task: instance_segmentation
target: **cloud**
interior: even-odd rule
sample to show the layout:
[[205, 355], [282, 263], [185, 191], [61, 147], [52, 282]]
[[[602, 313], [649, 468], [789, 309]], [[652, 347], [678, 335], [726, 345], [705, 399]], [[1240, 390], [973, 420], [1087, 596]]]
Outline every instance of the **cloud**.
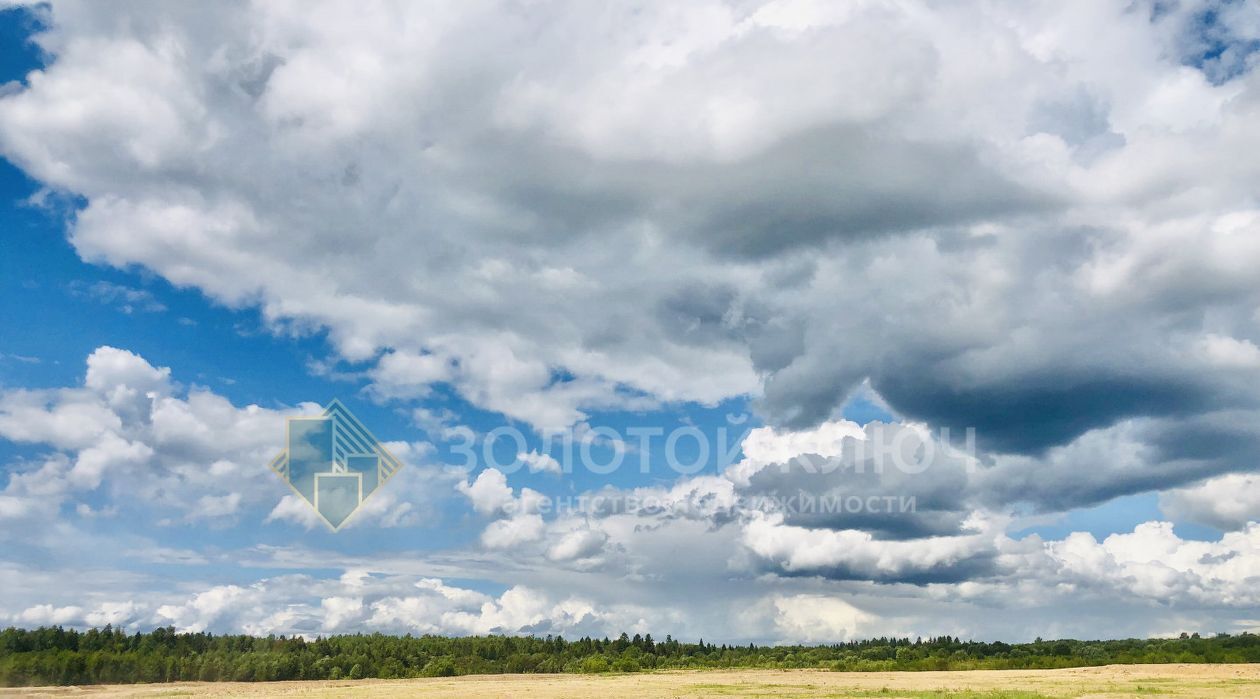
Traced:
[[[169, 526], [199, 523], [227, 526], [254, 515], [269, 522], [292, 522], [308, 528], [318, 521], [305, 503], [282, 495], [283, 485], [265, 466], [276, 454], [285, 416], [318, 410], [312, 403], [285, 410], [233, 405], [228, 399], [203, 388], [185, 389], [172, 380], [170, 368], [155, 366], [131, 351], [105, 346], [90, 353], [82, 386], [56, 389], [0, 391], [0, 437], [51, 451], [39, 460], [13, 464], [0, 497], [0, 519], [57, 518], [62, 504], [71, 505], [82, 518], [101, 512], [142, 511], [155, 522]], [[432, 446], [423, 442], [389, 442], [390, 449], [408, 465], [394, 479], [394, 487], [368, 499], [349, 526], [412, 527], [436, 518], [436, 502], [450, 496], [461, 476], [426, 462]]]
[[515, 495], [502, 471], [492, 468], [485, 468], [474, 481], [458, 483], [455, 489], [465, 495], [477, 513], [497, 517], [486, 526], [481, 536], [482, 545], [490, 549], [509, 549], [541, 539], [545, 528], [544, 519], [539, 513], [545, 498], [542, 494], [529, 488], [521, 488], [519, 496]]
[[1250, 582], [1260, 569], [1260, 525], [1248, 525], [1243, 531], [1226, 533], [1218, 542], [1185, 541], [1176, 535], [1171, 522], [1145, 522], [1129, 533], [1113, 534], [1099, 542], [1087, 533], [1073, 533], [1062, 541], [1047, 543], [1047, 553], [1059, 567], [1064, 580], [1083, 586], [1114, 586], [1132, 595], [1160, 601], [1185, 600], [1231, 606], [1253, 606], [1259, 601]]
[[63, 393], [59, 395], [42, 392], [12, 390], [5, 393], [4, 411], [0, 411], [0, 434], [10, 441], [32, 443], [48, 443], [70, 449], [85, 447], [104, 434], [121, 428], [121, 418], [107, 406], [84, 394]]
[[83, 609], [75, 606], [61, 607], [55, 607], [46, 604], [32, 607], [25, 610], [17, 616], [20, 622], [34, 626], [63, 625], [83, 619]]
[[875, 633], [872, 624], [876, 619], [843, 600], [819, 595], [797, 595], [775, 597], [773, 603], [776, 613], [775, 624], [785, 637], [801, 639], [802, 643], [817, 643], [870, 637]]
[[622, 622], [637, 612], [631, 605], [615, 605], [602, 610], [578, 596], [555, 597], [524, 586], [510, 587], [497, 597], [451, 585], [440, 579], [348, 572], [340, 578], [326, 579], [296, 575], [265, 578], [247, 586], [218, 585], [147, 608], [142, 604], [103, 604], [89, 613], [81, 608], [38, 605], [17, 615], [27, 623], [81, 624], [87, 619], [114, 618], [125, 624], [137, 621], [170, 624], [183, 632], [240, 628], [256, 634], [325, 635], [369, 627], [394, 633], [474, 634], [579, 633], [615, 636]]
[[357, 621], [364, 611], [363, 599], [356, 597], [340, 597], [334, 596], [321, 599], [321, 607], [325, 613], [323, 623], [323, 627], [330, 630], [334, 630], [350, 622]]
[[392, 352], [380, 358], [371, 373], [373, 391], [385, 397], [416, 397], [426, 395], [432, 384], [446, 382], [453, 378], [455, 368], [449, 359], [432, 354], [412, 354]]
[[[1194, 416], [1212, 405], [1256, 406], [1256, 394], [1237, 388], [1255, 377], [1253, 323], [1257, 168], [1235, 154], [1255, 150], [1256, 84], [1246, 57], [1252, 12], [1230, 5], [1210, 24], [1192, 12], [1078, 4], [999, 7], [978, 3], [821, 8], [809, 3], [767, 2], [747, 7], [717, 3], [609, 14], [576, 7], [540, 23], [487, 2], [431, 11], [405, 7], [350, 23], [337, 8], [232, 7], [197, 13], [174, 6], [135, 15], [120, 34], [116, 20], [87, 5], [55, 2], [40, 43], [56, 59], [0, 103], [0, 149], [35, 179], [87, 201], [68, 233], [84, 260], [145, 269], [233, 306], [257, 306], [273, 327], [326, 327], [338, 358], [367, 362], [377, 398], [407, 400], [443, 383], [474, 404], [549, 431], [568, 427], [603, 408], [752, 396], [770, 423], [800, 429], [822, 424], [865, 381], [905, 418], [958, 428], [974, 426], [987, 449], [1032, 455], [1126, 420]], [[506, 51], [470, 52], [469, 35]], [[1208, 61], [1196, 46], [1210, 40], [1223, 49]], [[349, 52], [363, 60], [347, 64], [326, 59]], [[1210, 323], [1188, 320], [1210, 305]]]
[[474, 509], [481, 514], [494, 514], [506, 511], [513, 502], [513, 491], [507, 484], [506, 478], [502, 472], [493, 468], [486, 468], [470, 483], [465, 483], [458, 486], [458, 490], [467, 496]]
[[544, 524], [542, 517], [536, 514], [518, 514], [509, 518], [496, 520], [490, 523], [481, 535], [481, 541], [484, 546], [491, 549], [504, 549], [519, 546], [520, 544], [537, 540], [542, 535]]
[[580, 529], [566, 533], [547, 550], [547, 559], [555, 561], [565, 561], [590, 558], [601, 552], [608, 539], [608, 535], [600, 529]]
[[259, 587], [248, 589], [233, 585], [215, 587], [196, 594], [187, 603], [180, 605], [161, 605], [156, 611], [156, 616], [184, 631], [193, 632], [204, 631], [230, 611], [234, 615], [260, 609], [264, 590]]
[[83, 387], [36, 391], [17, 390], [0, 393], [0, 435], [11, 440], [45, 445], [66, 457], [49, 459], [39, 470], [11, 475], [6, 492], [24, 492], [56, 503], [102, 489], [112, 502], [129, 508], [157, 506], [181, 518], [221, 520], [235, 516], [242, 505], [266, 498], [265, 473], [249, 466], [266, 462], [286, 413], [249, 406], [239, 409], [222, 397], [198, 388], [181, 397], [167, 367], [155, 367], [133, 352], [101, 346], [88, 357]]
[[531, 473], [549, 473], [558, 475], [562, 473], [562, 469], [560, 463], [553, 457], [549, 454], [542, 453], [535, 451], [529, 451], [518, 456]]
[[1260, 442], [1260, 412], [1253, 410], [1211, 410], [1192, 417], [1170, 418], [1142, 418], [1125, 420], [1106, 428], [1091, 430], [1067, 444], [1047, 450], [1040, 458], [1017, 455], [1001, 455], [990, 458], [990, 467], [980, 469], [975, 476], [976, 488], [988, 506], [997, 507], [1022, 502], [1031, 504], [1038, 510], [1051, 512], [1098, 504], [1122, 495], [1174, 488], [1213, 476], [1252, 469]]
[[1160, 508], [1166, 515], [1176, 520], [1186, 520], [1200, 523], [1228, 531], [1240, 530], [1255, 522], [1260, 521], [1260, 478], [1252, 474], [1232, 474], [1207, 480], [1192, 486], [1160, 492]]
[[[734, 483], [740, 496], [752, 500], [763, 499], [784, 515], [787, 523], [834, 529], [860, 529], [877, 533], [888, 539], [957, 534], [976, 509], [985, 504], [984, 495], [975, 482], [979, 467], [977, 455], [968, 453], [966, 439], [946, 441], [920, 424], [870, 422], [862, 427], [846, 419], [826, 422], [814, 429], [792, 430], [761, 428], [751, 430], [742, 445], [744, 457], [724, 474]], [[999, 510], [1006, 502], [991, 505]]]
[[852, 530], [833, 531], [789, 526], [776, 517], [756, 517], [743, 528], [743, 542], [757, 556], [784, 575], [817, 575], [840, 579], [922, 582], [945, 581], [956, 582], [990, 574], [993, 551], [992, 535], [980, 533], [951, 537], [930, 537], [906, 541], [875, 540], [868, 532]]
[[266, 517], [265, 521], [269, 522], [276, 521], [285, 521], [297, 524], [309, 530], [322, 526], [326, 526], [323, 520], [303, 498], [295, 494], [290, 494], [283, 496]]
[[70, 288], [72, 294], [97, 301], [103, 304], [114, 306], [123, 313], [131, 314], [137, 311], [151, 313], [166, 311], [166, 307], [150, 291], [104, 281], [98, 281], [90, 285], [82, 284], [72, 284]]

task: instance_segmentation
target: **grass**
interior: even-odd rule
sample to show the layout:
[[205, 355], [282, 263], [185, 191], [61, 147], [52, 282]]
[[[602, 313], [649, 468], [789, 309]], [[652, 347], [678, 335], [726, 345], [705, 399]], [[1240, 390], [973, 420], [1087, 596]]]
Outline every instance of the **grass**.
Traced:
[[894, 699], [1054, 699], [1053, 695], [1019, 690], [909, 690], [884, 688], [879, 690], [854, 690], [832, 695], [836, 697], [876, 697]]
[[[489, 675], [409, 680], [326, 681], [263, 683], [180, 683], [176, 685], [134, 685], [42, 688], [32, 691], [36, 696], [112, 699], [127, 697], [285, 697], [307, 699], [358, 697], [385, 699], [418, 696], [440, 699], [518, 696], [534, 699], [606, 699], [617, 697], [697, 699], [735, 697], [774, 697], [778, 699], [1057, 699], [1118, 699], [1139, 696], [1260, 698], [1260, 664], [1254, 665], [1135, 665], [1057, 670], [1041, 670], [842, 673], [820, 670], [743, 670], [654, 672], [594, 675]], [[31, 693], [29, 689], [0, 690], [0, 698]]]
[[817, 694], [820, 687], [814, 684], [775, 684], [752, 682], [736, 683], [700, 683], [687, 685], [688, 691], [709, 696], [743, 696], [810, 697], [912, 699], [1055, 699], [1054, 695], [1018, 690], [910, 690], [885, 687], [878, 689], [851, 688], [841, 690], [837, 693]]

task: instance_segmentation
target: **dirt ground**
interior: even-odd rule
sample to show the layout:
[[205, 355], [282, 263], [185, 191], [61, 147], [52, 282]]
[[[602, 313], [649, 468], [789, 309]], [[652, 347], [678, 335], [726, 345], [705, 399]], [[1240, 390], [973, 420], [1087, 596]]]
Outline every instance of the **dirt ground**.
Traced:
[[86, 697], [453, 697], [573, 697], [607, 699], [615, 697], [836, 697], [988, 699], [1035, 699], [1043, 697], [1125, 697], [1154, 695], [1170, 697], [1260, 697], [1260, 665], [1136, 665], [1057, 670], [937, 672], [845, 673], [811, 670], [778, 671], [768, 670], [667, 672], [618, 675], [500, 675], [434, 679], [256, 683], [183, 683], [148, 685], [0, 689], [0, 696]]

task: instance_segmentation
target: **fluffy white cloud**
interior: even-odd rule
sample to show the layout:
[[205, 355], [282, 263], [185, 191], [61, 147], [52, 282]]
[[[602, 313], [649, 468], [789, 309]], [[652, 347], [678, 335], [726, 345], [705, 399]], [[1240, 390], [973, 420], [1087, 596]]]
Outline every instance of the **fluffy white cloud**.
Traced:
[[537, 491], [527, 488], [522, 488], [518, 497], [507, 483], [506, 476], [498, 469], [486, 468], [474, 480], [457, 484], [456, 489], [465, 495], [476, 512], [497, 517], [486, 526], [481, 536], [482, 545], [490, 549], [509, 549], [541, 539], [545, 529], [545, 524], [540, 512], [545, 496]]
[[1047, 553], [1059, 567], [1063, 580], [1089, 586], [1104, 586], [1113, 590], [1117, 588], [1140, 597], [1163, 601], [1189, 601], [1205, 604], [1250, 607], [1260, 602], [1252, 583], [1260, 571], [1260, 525], [1252, 524], [1242, 531], [1226, 533], [1218, 542], [1184, 540], [1177, 536], [1170, 522], [1148, 522], [1137, 526], [1132, 533], [1114, 534], [1099, 542], [1087, 533], [1074, 533], [1062, 541], [1047, 543]]
[[812, 430], [790, 430], [771, 427], [760, 427], [750, 430], [740, 446], [744, 457], [728, 474], [738, 483], [745, 486], [751, 476], [770, 465], [783, 465], [798, 457], [812, 455], [828, 458], [842, 457], [845, 440], [865, 440], [867, 435], [860, 425], [848, 420], [840, 419], [825, 422]]
[[1260, 478], [1253, 474], [1232, 474], [1207, 480], [1194, 486], [1165, 491], [1160, 494], [1160, 508], [1170, 517], [1202, 523], [1228, 531], [1241, 529], [1260, 520]]
[[75, 606], [59, 607], [46, 604], [28, 608], [16, 616], [19, 622], [33, 626], [56, 625], [63, 625], [72, 623], [81, 619], [83, 615], [83, 609]]
[[114, 402], [120, 398], [133, 398], [136, 394], [165, 393], [170, 389], [170, 369], [165, 367], [154, 367], [141, 357], [127, 350], [105, 346], [97, 349], [88, 357], [85, 386], [105, 394]]
[[931, 537], [906, 541], [875, 540], [871, 534], [862, 531], [813, 529], [784, 525], [778, 516], [756, 516], [743, 529], [743, 540], [752, 552], [788, 575], [812, 574], [830, 577], [877, 580], [956, 580], [985, 575], [985, 560], [993, 552], [993, 534], [980, 533], [951, 537]]
[[289, 494], [283, 496], [266, 517], [266, 521], [287, 521], [300, 525], [309, 530], [326, 525], [322, 519], [303, 498], [295, 494]]
[[[234, 585], [217, 586], [196, 594], [186, 602], [178, 605], [172, 604], [162, 605], [156, 609], [156, 617], [182, 630], [196, 632], [205, 630], [229, 613], [236, 616], [259, 610], [263, 607], [265, 590], [260, 586], [245, 588]], [[247, 621], [244, 626], [257, 628], [257, 622]]]
[[506, 476], [499, 470], [492, 468], [486, 468], [470, 483], [463, 483], [458, 486], [459, 491], [466, 495], [476, 511], [482, 514], [496, 514], [507, 510], [514, 501], [513, 491], [507, 484]]
[[775, 596], [773, 603], [776, 613], [775, 623], [783, 637], [798, 639], [807, 643], [816, 643], [863, 638], [874, 636], [877, 631], [872, 624], [877, 619], [843, 600], [819, 595]]
[[41, 392], [15, 390], [6, 392], [4, 409], [0, 414], [0, 433], [8, 440], [18, 442], [43, 442], [70, 449], [87, 447], [105, 434], [119, 430], [122, 424], [119, 416], [92, 396], [65, 394], [54, 396]]
[[[205, 523], [228, 525], [261, 508], [272, 508], [266, 521], [291, 521], [310, 528], [319, 522], [306, 504], [284, 494], [283, 485], [265, 466], [279, 449], [285, 416], [319, 409], [311, 403], [287, 410], [272, 410], [253, 405], [237, 407], [224, 397], [201, 388], [185, 390], [172, 381], [169, 368], [155, 366], [130, 351], [101, 346], [88, 357], [83, 387], [32, 391], [19, 389], [0, 391], [0, 438], [37, 445], [52, 452], [37, 461], [11, 464], [0, 497], [0, 519], [33, 521], [38, 517], [57, 519], [62, 505], [72, 505], [81, 518], [99, 513], [142, 510], [158, 524]], [[450, 495], [460, 475], [425, 463], [431, 447], [427, 443], [391, 442], [389, 446], [409, 467], [397, 473], [395, 486], [369, 499], [349, 526], [412, 527], [434, 515], [434, 503]]]
[[355, 597], [346, 597], [332, 596], [321, 599], [321, 607], [324, 612], [323, 627], [330, 630], [334, 630], [358, 619], [364, 611], [363, 598]]
[[558, 461], [549, 454], [533, 451], [519, 455], [519, 457], [528, 470], [535, 473], [539, 472], [557, 474], [562, 473], [562, 468]]
[[488, 524], [481, 536], [481, 540], [484, 546], [493, 549], [503, 549], [515, 547], [523, 543], [537, 540], [543, 534], [544, 524], [542, 517], [536, 514], [518, 514], [509, 518], [497, 520]]
[[[336, 5], [242, 5], [200, 12], [177, 6], [101, 8], [70, 0], [52, 3], [49, 30], [37, 39], [55, 60], [0, 101], [0, 150], [43, 183], [87, 199], [69, 234], [81, 257], [118, 266], [138, 265], [232, 305], [257, 305], [275, 325], [325, 326], [340, 358], [369, 361], [376, 396], [406, 399], [444, 382], [477, 405], [549, 430], [579, 423], [591, 409], [754, 395], [770, 421], [800, 427], [822, 423], [864, 381], [910, 419], [980, 428], [980, 439], [997, 450], [1034, 453], [1120, 421], [1227, 401], [1256, 405], [1254, 347], [1256, 185], [1260, 168], [1236, 154], [1256, 150], [1257, 79], [1246, 56], [1256, 11], [1247, 3], [1217, 9], [1222, 20], [1206, 27], [1200, 1], [1165, 5], [1046, 1], [1008, 5], [865, 2], [841, 9], [800, 1], [646, 6], [631, 12], [544, 8], [512, 13], [489, 1], [424, 7], [387, 3], [348, 19]], [[1036, 405], [1050, 413], [1033, 428], [1022, 417]]]
[[590, 558], [601, 552], [608, 538], [606, 533], [598, 529], [577, 529], [562, 535], [547, 551], [547, 558], [554, 561], [565, 561]]
[[258, 469], [275, 450], [275, 435], [282, 433], [284, 413], [252, 406], [238, 408], [222, 397], [198, 388], [181, 397], [170, 379], [170, 369], [153, 366], [133, 352], [102, 346], [89, 355], [84, 387], [36, 391], [6, 391], [0, 394], [0, 436], [11, 440], [45, 445], [59, 453], [34, 469], [13, 469], [4, 492], [10, 497], [38, 498], [55, 511], [59, 504], [101, 490], [116, 506], [164, 509], [178, 519], [222, 520], [236, 515], [243, 503], [257, 503], [270, 495], [265, 472]]

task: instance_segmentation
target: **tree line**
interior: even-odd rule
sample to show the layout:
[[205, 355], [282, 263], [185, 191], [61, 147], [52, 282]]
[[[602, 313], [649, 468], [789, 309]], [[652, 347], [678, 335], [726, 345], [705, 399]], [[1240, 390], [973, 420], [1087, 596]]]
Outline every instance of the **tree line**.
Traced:
[[29, 630], [10, 628], [0, 631], [0, 686], [60, 685], [190, 681], [253, 681], [436, 677], [468, 674], [632, 672], [659, 669], [754, 668], [818, 668], [842, 671], [1026, 669], [1143, 663], [1246, 663], [1260, 661], [1260, 636], [1249, 634], [1205, 636], [1182, 634], [1180, 638], [1091, 641], [1038, 639], [1030, 643], [977, 642], [946, 636], [925, 639], [883, 638], [824, 645], [761, 646], [682, 642], [669, 636], [657, 641], [650, 635], [621, 635], [618, 639], [497, 636], [455, 637], [369, 634], [341, 635], [317, 638], [179, 633], [169, 627], [132, 635], [113, 627], [81, 631], [54, 626]]

